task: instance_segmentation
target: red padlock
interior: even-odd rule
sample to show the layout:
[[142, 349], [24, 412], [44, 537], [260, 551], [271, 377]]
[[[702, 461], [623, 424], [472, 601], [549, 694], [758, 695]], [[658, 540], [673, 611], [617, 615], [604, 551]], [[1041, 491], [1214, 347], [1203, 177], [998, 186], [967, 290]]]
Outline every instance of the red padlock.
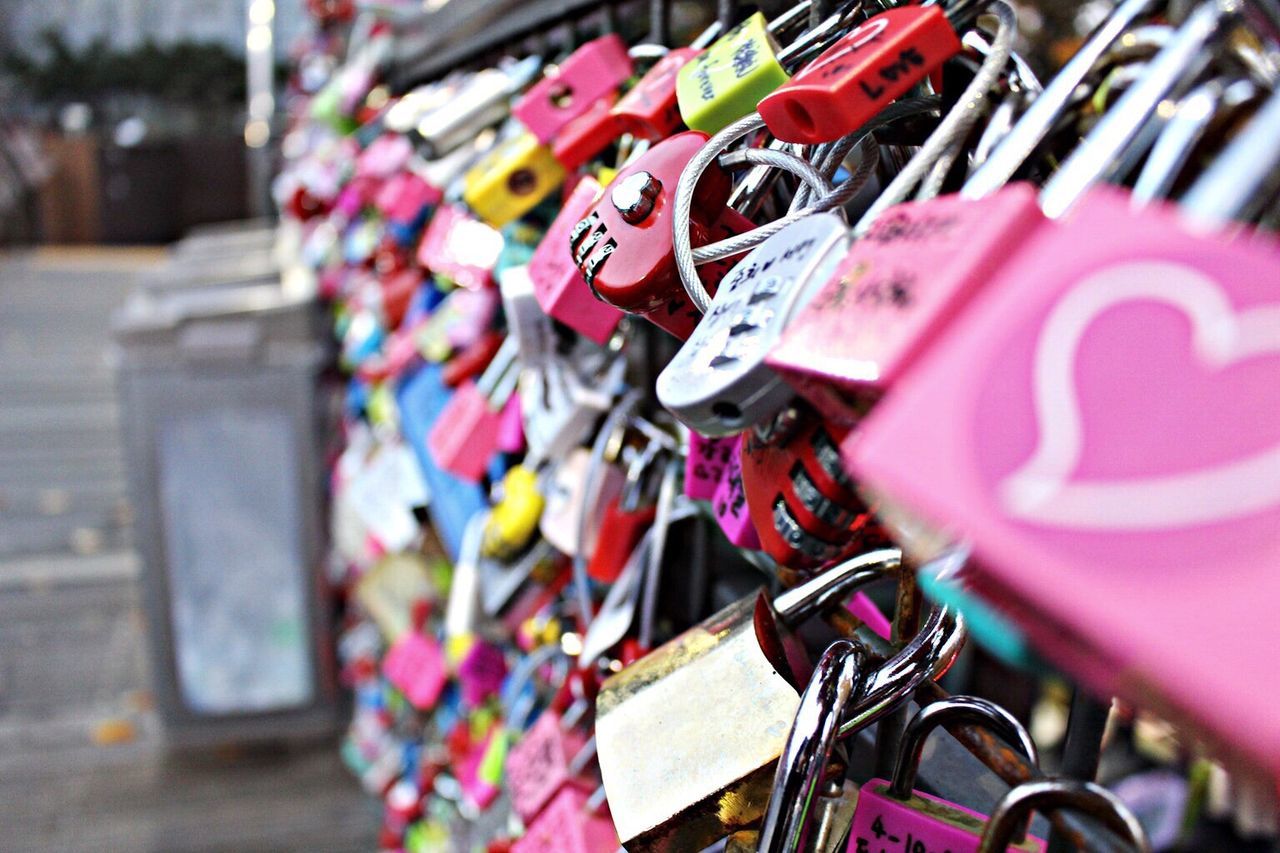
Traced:
[[[575, 226], [570, 236], [574, 260], [598, 298], [627, 312], [640, 314], [683, 341], [701, 318], [681, 284], [674, 257], [672, 218], [675, 188], [685, 166], [708, 140], [707, 134], [691, 131], [676, 135], [656, 145], [618, 174], [584, 219]], [[710, 165], [695, 188], [690, 226], [691, 244], [697, 246], [754, 228], [752, 222], [726, 206], [731, 190], [730, 174], [717, 164]], [[731, 258], [699, 268], [699, 275], [710, 292], [732, 264]]]
[[858, 495], [842, 468], [838, 444], [848, 431], [834, 427], [807, 413], [783, 415], [783, 419], [797, 417], [799, 421], [776, 430], [772, 436], [763, 437], [754, 429], [744, 434], [741, 462], [743, 483], [750, 513], [763, 547], [781, 566], [806, 571], [885, 543], [886, 539], [871, 510]]
[[759, 102], [758, 109], [772, 133], [780, 140], [811, 144], [834, 140], [857, 130], [894, 100], [903, 95], [945, 61], [963, 49], [954, 26], [939, 5], [906, 5], [877, 14], [850, 32], [810, 64]]
[[562, 128], [553, 140], [552, 153], [566, 170], [574, 171], [592, 159], [618, 138], [621, 132], [617, 121], [612, 111], [613, 105], [611, 96], [598, 100], [581, 115], [571, 121]]
[[490, 330], [450, 358], [441, 372], [441, 380], [446, 387], [455, 388], [463, 382], [482, 373], [494, 357], [506, 338], [502, 333]]
[[599, 582], [610, 583], [616, 581], [647, 529], [652, 525], [656, 516], [656, 507], [652, 505], [638, 507], [631, 510], [622, 509], [621, 498], [614, 498], [606, 508], [600, 527], [600, 534], [587, 566], [588, 575]]
[[684, 126], [677, 103], [676, 82], [678, 71], [702, 51], [692, 48], [677, 48], [670, 51], [651, 68], [613, 107], [611, 112], [619, 132], [630, 133], [634, 136], [656, 142], [666, 138]]

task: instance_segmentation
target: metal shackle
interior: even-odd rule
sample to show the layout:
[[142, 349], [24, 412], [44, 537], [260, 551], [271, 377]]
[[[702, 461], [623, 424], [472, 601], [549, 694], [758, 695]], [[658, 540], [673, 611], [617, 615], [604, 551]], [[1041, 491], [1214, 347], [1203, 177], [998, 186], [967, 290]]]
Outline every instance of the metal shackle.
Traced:
[[1081, 811], [1096, 818], [1113, 831], [1128, 838], [1138, 853], [1150, 853], [1151, 847], [1144, 830], [1134, 813], [1112, 792], [1092, 782], [1064, 779], [1044, 779], [1021, 784], [1010, 790], [995, 807], [988, 821], [976, 853], [994, 853], [1006, 850], [1012, 840], [1016, 828], [1032, 811], [1064, 807]]
[[[1029, 732], [1017, 719], [1004, 708], [983, 698], [972, 696], [954, 696], [930, 704], [920, 709], [910, 720], [903, 733], [896, 762], [888, 792], [889, 796], [905, 801], [912, 797], [919, 765], [928, 736], [936, 727], [952, 722], [978, 723], [984, 725], [1022, 753], [1032, 765], [1039, 765], [1038, 750]], [[1025, 839], [1030, 821], [1030, 816], [1018, 829], [1012, 843], [1019, 843]]]

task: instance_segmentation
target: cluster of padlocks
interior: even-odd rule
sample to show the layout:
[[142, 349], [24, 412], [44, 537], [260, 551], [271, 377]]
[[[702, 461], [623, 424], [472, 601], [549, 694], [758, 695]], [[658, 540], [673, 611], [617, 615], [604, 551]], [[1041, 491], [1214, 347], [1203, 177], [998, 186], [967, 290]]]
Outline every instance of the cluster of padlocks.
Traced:
[[[1280, 590], [1280, 416], [1280, 256], [1274, 236], [1280, 180], [1280, 17], [1270, 0], [1124, 1], [1101, 16], [1061, 68], [1042, 82], [1015, 50], [1020, 13], [1006, 0], [810, 2], [765, 13], [729, 10], [685, 45], [668, 39], [667, 7], [652, 3], [652, 33], [627, 37], [627, 26], [467, 64], [409, 87], [387, 85], [395, 30], [365, 21], [302, 74], [276, 196], [333, 311], [347, 390], [332, 484], [334, 573], [349, 591], [339, 657], [356, 701], [343, 755], [387, 809], [380, 844], [387, 850], [803, 850], [926, 853], [1050, 849], [1169, 849], [1211, 811], [1200, 768], [1229, 770], [1239, 833], [1273, 832], [1280, 740], [1274, 658], [1280, 635], [1269, 605]], [[1160, 718], [1177, 745], [1146, 762], [1185, 783], [1162, 822], [1094, 780], [1110, 698], [1114, 727]], [[976, 665], [1007, 678], [1079, 685], [1058, 768], [1042, 769], [1028, 729], [1001, 705], [938, 686], [959, 659], [950, 685], [969, 691]], [[941, 725], [967, 763], [929, 773], [925, 737]]]

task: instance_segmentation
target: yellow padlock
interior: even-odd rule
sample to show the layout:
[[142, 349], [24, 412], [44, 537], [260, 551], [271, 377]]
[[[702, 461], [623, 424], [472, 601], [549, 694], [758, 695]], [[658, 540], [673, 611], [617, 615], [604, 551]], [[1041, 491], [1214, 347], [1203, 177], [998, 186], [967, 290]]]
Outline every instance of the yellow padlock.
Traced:
[[545, 500], [537, 487], [537, 476], [533, 471], [521, 465], [516, 465], [509, 470], [503, 480], [503, 497], [493, 508], [485, 525], [482, 552], [485, 556], [507, 561], [524, 549], [538, 528], [538, 523], [545, 505]]
[[554, 156], [550, 147], [541, 143], [530, 133], [526, 132], [497, 146], [465, 175], [464, 200], [479, 217], [493, 227], [499, 228], [528, 212], [564, 181], [565, 170]]

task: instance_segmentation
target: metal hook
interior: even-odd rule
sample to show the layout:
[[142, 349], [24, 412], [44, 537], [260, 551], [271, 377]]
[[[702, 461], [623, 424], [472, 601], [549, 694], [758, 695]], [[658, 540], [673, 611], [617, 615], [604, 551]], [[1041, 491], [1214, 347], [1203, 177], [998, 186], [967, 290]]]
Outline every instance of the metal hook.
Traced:
[[1030, 811], [1050, 807], [1068, 807], [1083, 811], [1100, 819], [1109, 828], [1118, 833], [1128, 836], [1139, 853], [1150, 853], [1150, 844], [1136, 816], [1116, 795], [1095, 783], [1063, 779], [1048, 779], [1024, 783], [1012, 789], [999, 801], [988, 821], [977, 853], [994, 853], [1006, 850], [1012, 840], [1014, 829]]

